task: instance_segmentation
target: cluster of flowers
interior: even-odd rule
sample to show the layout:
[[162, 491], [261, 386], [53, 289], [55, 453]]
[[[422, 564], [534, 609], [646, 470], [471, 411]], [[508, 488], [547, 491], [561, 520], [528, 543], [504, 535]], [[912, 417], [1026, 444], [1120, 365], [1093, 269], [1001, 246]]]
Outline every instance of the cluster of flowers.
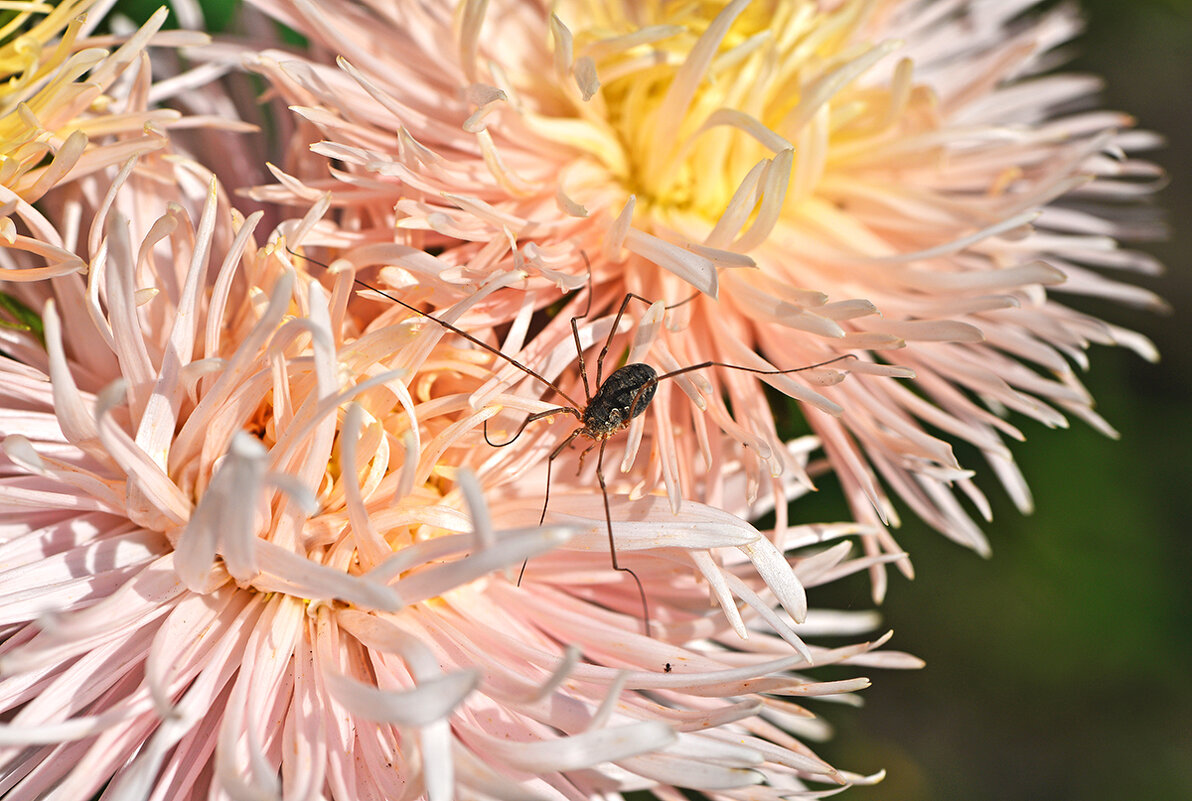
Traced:
[[[1147, 340], [1056, 303], [1057, 291], [1157, 306], [1157, 298], [1104, 273], [1156, 268], [1116, 242], [1154, 234], [1151, 222], [1110, 211], [1149, 193], [1157, 172], [1130, 154], [1155, 144], [1123, 115], [1085, 109], [1089, 79], [1047, 73], [1079, 24], [1069, 6], [1036, 13], [1032, 0], [659, 3], [615, 2], [251, 0], [240, 39], [210, 41], [196, 6], [177, 3], [181, 30], [164, 30], [165, 8], [138, 29], [92, 0], [6, 2], [0, 46], [0, 281], [0, 794], [9, 799], [543, 799], [574, 801], [644, 789], [668, 801], [691, 789], [723, 801], [776, 801], [877, 780], [829, 766], [804, 743], [829, 733], [804, 699], [849, 700], [869, 679], [817, 680], [814, 667], [908, 668], [918, 660], [883, 647], [889, 635], [829, 648], [875, 630], [873, 613], [808, 610], [806, 589], [867, 570], [880, 601], [888, 564], [910, 574], [910, 561], [893, 537], [896, 499], [946, 535], [983, 552], [988, 544], [962, 501], [987, 518], [989, 505], [948, 442], [974, 445], [1021, 508], [1032, 502], [1004, 440], [1022, 438], [1007, 410], [1056, 426], [1072, 414], [1108, 431], [1074, 373], [1090, 343], [1122, 344], [1153, 357]], [[519, 421], [586, 394], [575, 351], [605, 342], [610, 353], [671, 371], [710, 360], [724, 364], [660, 382], [650, 408], [596, 460], [559, 446], [576, 424], [565, 416], [518, 431]], [[829, 471], [838, 478], [854, 519], [837, 523], [791, 522], [787, 507]], [[607, 532], [640, 585], [611, 567]], [[770, 388], [799, 402], [776, 416]], [[613, 320], [627, 292], [648, 300]], [[280, 44], [281, 26], [306, 38], [301, 48]]]

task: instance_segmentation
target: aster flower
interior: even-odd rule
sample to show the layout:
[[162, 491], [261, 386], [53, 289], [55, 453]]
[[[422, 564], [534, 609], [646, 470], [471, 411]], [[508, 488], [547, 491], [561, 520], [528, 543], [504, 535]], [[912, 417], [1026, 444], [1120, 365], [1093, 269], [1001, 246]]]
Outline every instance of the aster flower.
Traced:
[[[801, 741], [825, 733], [802, 699], [846, 699], [869, 682], [859, 675], [825, 683], [804, 674], [812, 666], [914, 667], [916, 659], [877, 648], [889, 638], [828, 649], [803, 641], [813, 635], [853, 636], [874, 626], [871, 614], [808, 613], [802, 590], [872, 566], [886, 557], [849, 556], [853, 525], [789, 527], [783, 547], [730, 513], [688, 502], [677, 519], [658, 497], [639, 498], [617, 535], [650, 585], [654, 637], [639, 634], [637, 595], [608, 568], [599, 506], [560, 484], [562, 520], [540, 528], [536, 511], [503, 491], [535, 449], [534, 438], [498, 455], [482, 443], [481, 425], [499, 410], [478, 397], [492, 393], [492, 356], [422, 317], [354, 292], [355, 249], [326, 276], [294, 268], [282, 239], [257, 247], [260, 213], [242, 218], [210, 171], [169, 149], [136, 155], [116, 170], [100, 170], [44, 198], [55, 241], [75, 243], [87, 271], [15, 287], [24, 304], [43, 313], [45, 346], [31, 332], [7, 331], [0, 363], [0, 589], [0, 792], [6, 799], [201, 798], [569, 798], [644, 788], [672, 798], [681, 786], [728, 798], [776, 799], [873, 779], [833, 769]], [[488, 298], [522, 277], [513, 271], [481, 286], [430, 255], [405, 249], [402, 263], [433, 275], [406, 295], [492, 341]], [[286, 244], [334, 237], [322, 204], [284, 230]], [[787, 459], [805, 465], [810, 449], [805, 441], [788, 447]], [[520, 295], [510, 319], [527, 319], [535, 306]], [[505, 403], [533, 410], [542, 402], [506, 393]], [[37, 256], [17, 247], [6, 254], [20, 268]], [[512, 579], [527, 557], [533, 566], [521, 588]], [[565, 345], [532, 337], [529, 346], [559, 350]]]
[[18, 2], [0, 33], [0, 76], [7, 79], [0, 91], [0, 155], [4, 156], [0, 177], [0, 231], [7, 247], [36, 255], [39, 259], [16, 270], [9, 258], [0, 263], [4, 281], [37, 281], [78, 271], [86, 263], [72, 254], [69, 243], [61, 242], [41, 212], [33, 206], [55, 188], [165, 147], [167, 131], [199, 127], [237, 131], [252, 129], [240, 121], [180, 112], [155, 105], [193, 83], [192, 74], [183, 72], [168, 83], [153, 84], [149, 49], [199, 46], [209, 41], [207, 34], [194, 31], [161, 31], [168, 12], [162, 7], [141, 27], [122, 37], [92, 34], [103, 13], [84, 14], [94, 0], [53, 4]]
[[[1058, 303], [1057, 293], [1103, 297], [1154, 308], [1162, 303], [1149, 292], [1116, 280], [1114, 272], [1153, 272], [1152, 259], [1118, 247], [1116, 240], [1152, 237], [1155, 225], [1116, 212], [1154, 189], [1158, 171], [1129, 154], [1156, 143], [1122, 114], [1085, 110], [1096, 85], [1087, 77], [1048, 73], [1080, 24], [1071, 6], [1030, 13], [1032, 2], [645, 3], [402, 2], [381, 6], [297, 0], [254, 0], [253, 5], [308, 38], [310, 56], [270, 51], [249, 61], [292, 106], [310, 131], [311, 151], [296, 153], [254, 197], [303, 207], [330, 190], [341, 230], [324, 241], [343, 247], [392, 243], [432, 248], [453, 268], [497, 274], [520, 268], [539, 306], [584, 283], [581, 251], [590, 257], [597, 311], [611, 311], [627, 291], [673, 304], [698, 295], [669, 316], [650, 355], [665, 366], [713, 361], [787, 369], [854, 352], [850, 381], [821, 373], [764, 380], [799, 402], [839, 478], [871, 553], [900, 553], [887, 527], [899, 521], [890, 491], [933, 527], [982, 552], [989, 546], [962, 499], [988, 519], [989, 502], [952, 451], [951, 440], [976, 446], [1020, 509], [1033, 503], [1005, 440], [1024, 437], [1008, 410], [1056, 427], [1073, 415], [1112, 435], [1072, 368], [1086, 367], [1089, 344], [1122, 344], [1154, 359], [1147, 340]], [[674, 498], [725, 498], [731, 464], [748, 475], [748, 499], [767, 488], [779, 504], [788, 483], [770, 476], [796, 473], [757, 376], [709, 370], [708, 414], [677, 397], [658, 402], [664, 427], [637, 493], [662, 487]], [[874, 595], [884, 595], [885, 571], [874, 568]], [[564, 314], [551, 322], [556, 340], [567, 336]]]

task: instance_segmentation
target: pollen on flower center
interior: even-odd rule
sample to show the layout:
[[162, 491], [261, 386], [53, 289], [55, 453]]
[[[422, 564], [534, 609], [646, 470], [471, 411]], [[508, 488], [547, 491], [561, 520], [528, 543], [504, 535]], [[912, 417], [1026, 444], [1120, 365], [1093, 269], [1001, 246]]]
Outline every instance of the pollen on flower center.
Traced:
[[911, 102], [929, 99], [926, 92], [912, 92], [910, 62], [896, 68], [894, 80], [882, 86], [859, 86], [857, 79], [898, 46], [893, 42], [860, 48], [847, 43], [866, 15], [861, 3], [849, 3], [831, 12], [818, 12], [809, 6], [730, 3], [622, 7], [619, 19], [586, 5], [559, 12], [567, 31], [556, 30], [556, 61], [561, 48], [574, 54], [574, 65], [563, 81], [581, 81], [582, 64], [589, 59], [599, 81], [599, 92], [575, 109], [589, 130], [581, 134], [572, 126], [546, 126], [546, 134], [582, 148], [626, 194], [637, 197], [637, 225], [679, 214], [715, 225], [731, 209], [747, 224], [759, 215], [759, 203], [789, 209], [808, 196], [823, 174], [829, 148], [881, 135], [901, 119]]

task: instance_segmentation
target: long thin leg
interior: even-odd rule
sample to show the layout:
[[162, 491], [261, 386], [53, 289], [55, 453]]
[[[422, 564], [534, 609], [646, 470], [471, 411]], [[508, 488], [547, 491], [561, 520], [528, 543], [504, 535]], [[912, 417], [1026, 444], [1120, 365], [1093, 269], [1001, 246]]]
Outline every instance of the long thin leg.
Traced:
[[[580, 319], [586, 318], [590, 312], [593, 292], [591, 265], [586, 253], [581, 250], [589, 275], [589, 291], [587, 307], [582, 315], [570, 319], [573, 337], [577, 350], [579, 367], [585, 390], [587, 401], [591, 402], [591, 392], [584, 361], [583, 352], [580, 342], [577, 323]], [[604, 360], [609, 351], [620, 322], [631, 300], [636, 299], [648, 305], [653, 305], [650, 300], [634, 293], [627, 293], [623, 299], [605, 343], [598, 357], [595, 385], [598, 391], [602, 384]], [[677, 308], [695, 299], [700, 293], [696, 292], [684, 300], [672, 305], [666, 306], [666, 310]]]
[[598, 452], [597, 475], [601, 490], [604, 506], [612, 566], [614, 570], [627, 573], [632, 577], [637, 586], [642, 604], [644, 633], [647, 637], [651, 637], [651, 630], [647, 599], [641, 580], [633, 570], [627, 567], [621, 567], [618, 562], [611, 520], [611, 512], [606, 484], [603, 472], [603, 457], [607, 440], [601, 440]]
[[[353, 278], [355, 283], [380, 295], [416, 314], [431, 320], [446, 329], [462, 337], [508, 363], [517, 369], [534, 378], [557, 393], [561, 397], [573, 406], [577, 405], [575, 401], [557, 385], [535, 371], [455, 325], [430, 314], [359, 278]], [[316, 260], [298, 253], [287, 245], [286, 250], [292, 255], [329, 270], [329, 266]]]
[[[610, 349], [613, 338], [619, 326], [619, 322], [632, 299], [636, 299], [650, 306], [652, 302], [646, 298], [634, 293], [627, 293], [618, 311], [608, 337], [598, 357], [596, 385], [598, 390], [602, 383], [603, 365], [604, 360]], [[701, 293], [697, 293], [678, 303], [664, 307], [666, 311], [677, 308], [691, 301]], [[578, 333], [575, 333], [576, 338], [578, 347]]]
[[620, 322], [630, 302], [634, 299], [644, 302], [647, 306], [651, 305], [651, 301], [639, 295], [632, 293], [627, 293], [623, 299], [603, 347], [598, 356], [597, 365], [596, 384], [598, 391], [602, 384], [603, 366], [604, 361], [609, 351]]
[[[570, 324], [577, 355], [578, 363], [578, 369], [580, 373], [585, 393], [586, 404], [590, 404], [592, 396], [586, 369], [584, 361], [583, 350], [580, 340], [577, 323], [579, 317], [571, 317]], [[597, 387], [599, 390], [599, 376], [597, 379]]]
[[[588, 272], [588, 295], [585, 310], [581, 315], [571, 317], [570, 323], [573, 339], [577, 353], [579, 370], [585, 392], [586, 403], [590, 403], [592, 395], [584, 362], [583, 353], [578, 331], [578, 320], [586, 318], [590, 314], [594, 289], [591, 264], [586, 252], [580, 250]], [[599, 378], [596, 385], [599, 389]]]
[[528, 425], [538, 420], [550, 417], [559, 414], [570, 414], [578, 419], [582, 420], [582, 415], [579, 410], [571, 407], [558, 407], [529, 415], [520, 425], [512, 437], [504, 443], [495, 443], [490, 439], [487, 429], [487, 418], [483, 423], [483, 433], [486, 443], [492, 447], [503, 448], [515, 442], [521, 435]]
[[780, 375], [800, 372], [826, 366], [847, 359], [858, 357], [854, 354], [846, 354], [822, 362], [784, 370], [770, 370], [754, 368], [714, 361], [708, 361], [688, 366], [657, 376], [654, 383], [690, 372], [710, 367], [717, 366], [763, 375]]
[[[584, 429], [578, 427], [552, 451], [548, 458], [546, 487], [543, 506], [540, 516], [539, 526], [543, 525], [549, 502], [551, 482], [550, 481], [553, 462]], [[516, 586], [520, 587], [529, 559], [525, 559], [520, 570]]]

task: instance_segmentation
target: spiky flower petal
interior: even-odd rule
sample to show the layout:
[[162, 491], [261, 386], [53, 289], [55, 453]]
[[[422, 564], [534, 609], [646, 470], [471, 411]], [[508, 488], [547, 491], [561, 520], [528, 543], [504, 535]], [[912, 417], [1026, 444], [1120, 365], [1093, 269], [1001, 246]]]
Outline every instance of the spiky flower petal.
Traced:
[[[857, 636], [877, 623], [871, 615], [808, 612], [804, 589], [881, 562], [851, 555], [852, 525], [790, 527], [783, 545], [725, 511], [689, 502], [677, 518], [658, 497], [642, 498], [616, 526], [626, 557], [648, 581], [653, 627], [644, 635], [637, 591], [609, 568], [601, 504], [561, 483], [551, 525], [537, 525], [538, 483], [531, 487], [515, 457], [540, 461], [532, 438], [499, 455], [485, 444], [481, 426], [495, 415], [492, 354], [423, 317], [357, 292], [350, 257], [324, 275], [288, 248], [330, 232], [319, 205], [260, 246], [260, 212], [242, 218], [210, 171], [169, 148], [139, 154], [45, 196], [45, 224], [87, 270], [18, 285], [13, 292], [44, 320], [44, 343], [31, 331], [1, 331], [0, 413], [0, 793], [9, 801], [50, 797], [84, 801], [100, 793], [149, 799], [252, 798], [566, 798], [644, 789], [775, 799], [878, 778], [839, 772], [801, 742], [824, 732], [807, 707], [816, 696], [843, 697], [869, 684], [857, 668], [918, 666], [917, 659], [878, 648], [889, 638], [829, 649], [804, 641], [815, 635]], [[483, 287], [429, 255], [406, 250], [403, 261], [433, 276], [403, 295], [493, 342], [491, 298], [515, 273]], [[853, 667], [845, 679], [817, 682], [804, 671], [831, 663]], [[5, 254], [21, 270], [37, 255], [12, 247]], [[510, 319], [527, 319], [535, 307], [519, 296]], [[805, 464], [809, 448], [798, 447], [787, 458]], [[515, 576], [526, 558], [531, 566], [519, 588]], [[508, 404], [542, 405], [511, 393]]]
[[[1050, 73], [1058, 48], [1078, 32], [1079, 20], [1069, 5], [1045, 11], [989, 0], [955, 3], [594, 3], [578, 0], [545, 6], [515, 1], [370, 5], [254, 0], [254, 5], [303, 33], [318, 56], [264, 53], [252, 64], [309, 125], [312, 152], [297, 152], [258, 197], [302, 206], [330, 190], [341, 230], [326, 240], [343, 246], [398, 242], [435, 248], [446, 263], [479, 273], [523, 269], [539, 305], [585, 281], [582, 252], [591, 259], [597, 310], [612, 309], [628, 291], [672, 305], [699, 296], [672, 313], [650, 356], [665, 367], [713, 360], [757, 367], [791, 368], [854, 352], [851, 380], [811, 373], [764, 381], [801, 402], [807, 422], [822, 441], [857, 518], [873, 528], [871, 552], [900, 552], [886, 527], [898, 521], [890, 491], [932, 526], [982, 552], [989, 546], [962, 499], [986, 517], [990, 506], [950, 443], [963, 440], [977, 447], [1020, 508], [1032, 501], [1006, 442], [1024, 437], [1007, 410], [1058, 427], [1075, 415], [1110, 433], [1076, 376], [1090, 344], [1124, 344], [1153, 359], [1146, 339], [1075, 311], [1056, 300], [1063, 294], [1103, 296], [1155, 308], [1161, 300], [1112, 276], [1157, 269], [1150, 257], [1120, 248], [1115, 240], [1152, 237], [1156, 226], [1117, 213], [1154, 189], [1159, 171], [1131, 155], [1156, 143], [1125, 115], [1086, 109], [1096, 85], [1084, 77]], [[756, 493], [775, 474], [793, 471], [757, 376], [710, 369], [709, 414], [675, 403], [665, 417], [690, 435], [657, 443], [660, 465], [642, 491], [664, 484], [671, 496], [717, 498], [727, 477], [717, 467], [697, 477], [684, 471], [710, 451], [715, 466], [740, 460]]]

